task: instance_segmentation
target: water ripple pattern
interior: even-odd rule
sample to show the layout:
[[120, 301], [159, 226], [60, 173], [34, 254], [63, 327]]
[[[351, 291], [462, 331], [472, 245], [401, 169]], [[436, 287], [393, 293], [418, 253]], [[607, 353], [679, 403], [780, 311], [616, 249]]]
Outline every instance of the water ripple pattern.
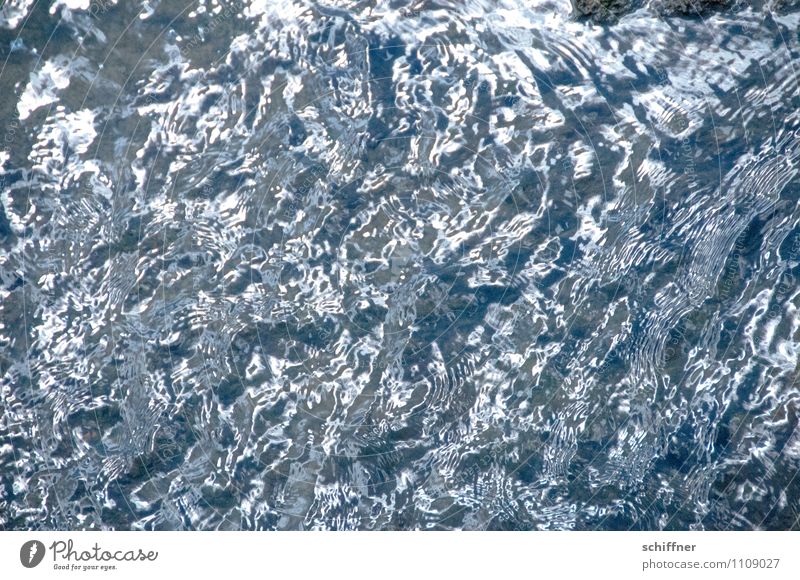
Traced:
[[567, 0], [236, 0], [230, 1], [10, 0], [0, 12], [0, 529], [659, 530], [800, 529], [800, 390], [800, 86], [800, 12], [752, 7], [693, 17], [667, 17], [645, 7], [604, 25], [574, 19]]

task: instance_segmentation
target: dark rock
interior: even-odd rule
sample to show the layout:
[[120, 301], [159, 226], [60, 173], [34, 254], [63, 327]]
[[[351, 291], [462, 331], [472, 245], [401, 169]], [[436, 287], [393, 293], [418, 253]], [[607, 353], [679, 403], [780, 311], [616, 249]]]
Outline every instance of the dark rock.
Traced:
[[756, 10], [761, 10], [765, 9], [781, 13], [792, 11], [800, 8], [800, 0], [571, 0], [574, 15], [577, 19], [586, 20], [598, 23], [613, 23], [624, 15], [632, 12], [646, 5], [648, 9], [661, 16], [698, 17], [725, 10], [736, 10], [751, 7]]
[[585, 18], [590, 19], [596, 22], [611, 22], [615, 21], [622, 15], [638, 8], [642, 4], [636, 0], [571, 0], [574, 13], [578, 18]]
[[665, 15], [698, 16], [709, 14], [709, 13], [733, 7], [736, 3], [736, 0], [654, 0], [651, 4], [652, 8], [659, 13]]

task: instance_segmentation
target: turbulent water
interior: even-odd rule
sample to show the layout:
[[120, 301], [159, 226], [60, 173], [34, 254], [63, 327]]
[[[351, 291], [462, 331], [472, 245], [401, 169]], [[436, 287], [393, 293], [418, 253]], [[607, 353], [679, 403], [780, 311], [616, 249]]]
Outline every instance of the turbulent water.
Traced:
[[98, 0], [11, 0], [0, 14], [0, 529], [800, 529], [800, 390], [800, 188], [800, 12], [752, 8], [724, 11], [701, 18], [666, 18], [645, 7], [605, 26], [573, 19], [569, 1], [254, 0], [242, 3]]

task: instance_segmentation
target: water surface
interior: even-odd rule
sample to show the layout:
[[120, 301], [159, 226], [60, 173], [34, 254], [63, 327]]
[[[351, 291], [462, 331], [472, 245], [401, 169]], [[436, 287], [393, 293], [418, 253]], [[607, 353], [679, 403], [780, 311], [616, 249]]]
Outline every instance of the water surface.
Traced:
[[664, 18], [645, 8], [604, 26], [574, 21], [568, 1], [249, 1], [243, 2], [18, 0], [6, 3], [0, 18], [0, 437], [0, 529], [564, 529], [798, 529], [800, 446], [798, 377], [800, 265], [798, 12], [747, 9], [694, 18]]

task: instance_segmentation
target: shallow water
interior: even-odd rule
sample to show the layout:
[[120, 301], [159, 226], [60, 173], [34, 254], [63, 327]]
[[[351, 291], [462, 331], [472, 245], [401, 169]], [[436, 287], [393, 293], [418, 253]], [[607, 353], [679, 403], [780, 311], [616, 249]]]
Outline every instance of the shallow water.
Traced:
[[17, 0], [0, 12], [0, 167], [0, 529], [800, 529], [800, 430], [798, 426], [800, 215], [799, 13], [748, 9], [695, 19], [658, 17], [644, 8], [607, 27], [572, 20], [568, 2], [376, 1], [130, 2], [63, 0], [49, 7]]

